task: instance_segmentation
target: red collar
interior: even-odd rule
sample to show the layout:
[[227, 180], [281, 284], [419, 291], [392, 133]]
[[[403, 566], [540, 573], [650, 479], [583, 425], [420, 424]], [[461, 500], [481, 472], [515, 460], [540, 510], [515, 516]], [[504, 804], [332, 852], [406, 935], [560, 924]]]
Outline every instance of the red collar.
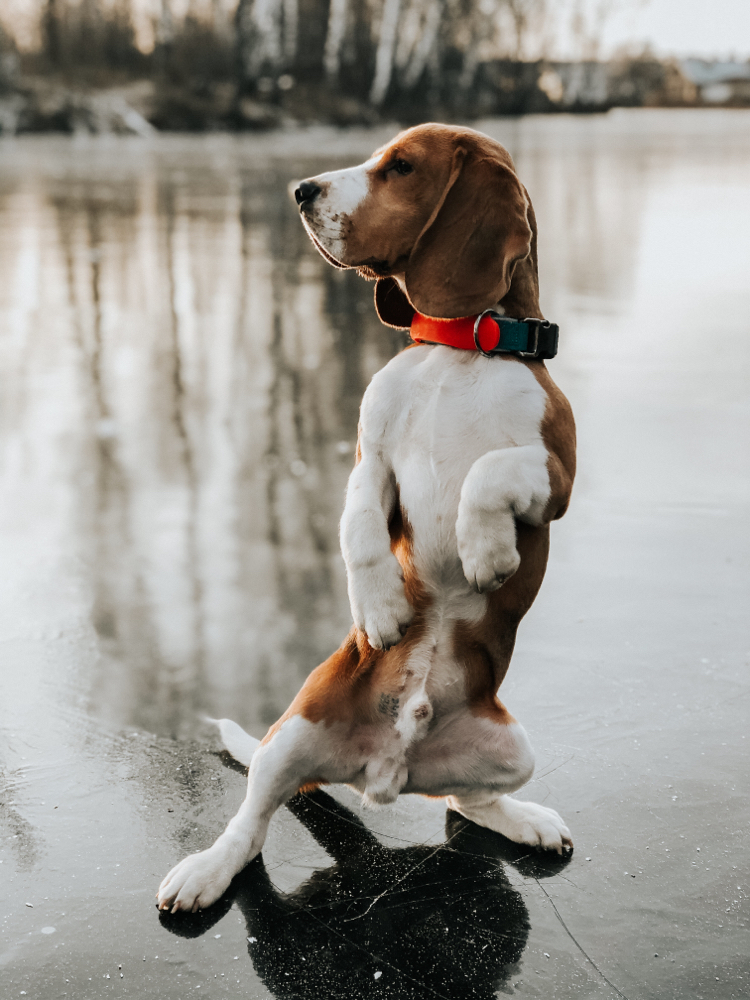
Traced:
[[557, 351], [559, 330], [557, 325], [541, 319], [527, 318], [521, 320], [503, 316], [492, 310], [487, 310], [481, 314], [453, 319], [432, 318], [416, 312], [411, 322], [410, 334], [415, 343], [433, 343], [471, 351], [479, 351], [489, 357], [505, 354], [513, 354], [521, 357], [547, 359], [554, 357]]
[[[418, 343], [426, 342], [444, 345], [460, 349], [477, 351], [474, 333], [477, 315], [451, 319], [434, 318], [415, 312], [410, 329], [410, 334], [413, 340]], [[478, 343], [485, 350], [490, 351], [498, 341], [498, 326], [488, 314], [483, 316], [478, 329]]]

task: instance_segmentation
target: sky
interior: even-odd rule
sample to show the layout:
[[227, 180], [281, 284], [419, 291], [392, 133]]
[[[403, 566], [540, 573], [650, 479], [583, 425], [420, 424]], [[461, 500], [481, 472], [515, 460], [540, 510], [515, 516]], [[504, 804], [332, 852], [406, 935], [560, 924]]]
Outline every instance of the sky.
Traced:
[[750, 55], [750, 0], [649, 0], [645, 4], [635, 3], [623, 4], [624, 9], [610, 18], [605, 27], [605, 49], [610, 51], [620, 45], [647, 42], [660, 55], [717, 55], [725, 57], [731, 54], [746, 58]]

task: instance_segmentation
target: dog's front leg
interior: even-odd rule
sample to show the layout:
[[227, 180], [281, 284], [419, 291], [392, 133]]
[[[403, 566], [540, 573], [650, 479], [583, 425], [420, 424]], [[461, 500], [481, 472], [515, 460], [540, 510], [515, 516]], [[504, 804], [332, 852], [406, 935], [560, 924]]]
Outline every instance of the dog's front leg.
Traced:
[[402, 568], [391, 550], [388, 518], [397, 500], [394, 476], [380, 449], [360, 434], [360, 459], [350, 476], [341, 524], [341, 547], [347, 570], [349, 597], [354, 624], [366, 634], [373, 648], [387, 649], [400, 641], [413, 617], [414, 610], [406, 598]]
[[536, 526], [549, 521], [548, 512], [551, 490], [549, 469], [550, 453], [540, 444], [500, 449], [486, 453], [473, 464], [462, 486], [456, 526], [458, 549], [465, 575], [472, 587], [480, 593], [497, 589], [517, 571], [520, 559], [516, 546], [516, 518]]

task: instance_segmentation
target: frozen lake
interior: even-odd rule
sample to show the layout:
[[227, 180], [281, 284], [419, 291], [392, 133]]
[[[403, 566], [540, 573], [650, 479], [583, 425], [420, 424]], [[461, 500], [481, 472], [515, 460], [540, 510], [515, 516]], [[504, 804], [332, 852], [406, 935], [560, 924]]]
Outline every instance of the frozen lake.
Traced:
[[395, 806], [366, 812], [345, 788], [331, 791], [377, 838], [324, 796], [276, 814], [265, 849], [224, 904], [192, 926], [159, 921], [153, 897], [160, 879], [185, 853], [209, 846], [243, 798], [244, 778], [225, 766], [202, 715], [230, 716], [258, 737], [284, 710], [308, 672], [337, 646], [351, 623], [336, 530], [353, 457], [359, 401], [370, 378], [407, 340], [376, 320], [371, 285], [322, 261], [303, 231], [286, 189], [292, 180], [362, 160], [396, 130], [293, 131], [255, 137], [161, 137], [157, 140], [0, 139], [0, 975], [3, 998], [186, 997], [491, 997], [504, 991], [525, 997], [750, 998], [749, 560], [750, 554], [750, 112], [634, 110], [599, 116], [493, 120], [477, 124], [510, 149], [539, 219], [541, 307], [561, 328], [561, 349], [548, 368], [573, 405], [579, 429], [579, 474], [569, 514], [553, 527], [548, 579], [524, 624], [501, 699], [527, 727], [538, 756], [527, 796], [561, 811], [577, 845], [569, 865], [540, 867], [492, 835], [457, 828], [441, 803], [403, 796]]

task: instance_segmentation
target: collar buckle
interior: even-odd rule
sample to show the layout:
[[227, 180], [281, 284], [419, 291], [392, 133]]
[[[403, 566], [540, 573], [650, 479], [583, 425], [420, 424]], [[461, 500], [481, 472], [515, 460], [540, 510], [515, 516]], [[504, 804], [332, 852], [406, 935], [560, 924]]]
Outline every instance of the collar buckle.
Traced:
[[[530, 317], [521, 320], [503, 316], [492, 309], [487, 309], [478, 316], [474, 324], [474, 343], [478, 352], [489, 358], [502, 354], [511, 354], [521, 357], [536, 359], [551, 359], [557, 354], [559, 327], [546, 320]], [[486, 317], [492, 318], [498, 327], [498, 342], [488, 351], [482, 347], [479, 340], [479, 331], [482, 320]], [[525, 327], [525, 341], [522, 346], [523, 332], [521, 326]], [[507, 341], [503, 347], [504, 334]]]
[[[491, 358], [498, 353], [498, 346], [502, 337], [502, 329], [500, 325], [500, 321], [503, 317], [493, 309], [487, 309], [480, 313], [477, 317], [474, 324], [473, 335], [474, 343], [477, 351], [487, 358]], [[479, 330], [482, 321], [485, 317], [489, 317], [495, 321], [498, 327], [498, 340], [496, 346], [487, 352], [481, 345], [479, 339]]]

